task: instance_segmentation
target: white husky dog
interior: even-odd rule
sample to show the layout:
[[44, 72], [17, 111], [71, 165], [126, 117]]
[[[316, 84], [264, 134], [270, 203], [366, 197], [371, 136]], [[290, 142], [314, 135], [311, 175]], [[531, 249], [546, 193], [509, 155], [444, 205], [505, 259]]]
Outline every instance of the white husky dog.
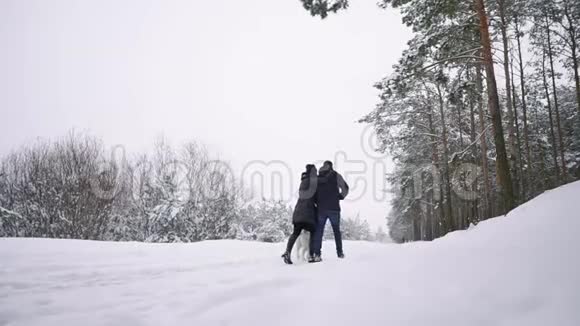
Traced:
[[312, 236], [310, 232], [303, 229], [300, 235], [297, 239], [295, 245], [294, 251], [296, 260], [304, 261], [308, 261], [310, 249], [310, 237]]

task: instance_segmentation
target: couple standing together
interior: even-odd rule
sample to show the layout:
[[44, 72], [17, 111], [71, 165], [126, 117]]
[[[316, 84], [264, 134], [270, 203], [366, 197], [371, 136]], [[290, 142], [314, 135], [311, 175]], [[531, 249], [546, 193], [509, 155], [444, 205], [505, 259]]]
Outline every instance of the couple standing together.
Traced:
[[308, 262], [321, 262], [321, 251], [324, 229], [327, 221], [329, 219], [333, 230], [337, 254], [338, 258], [344, 258], [341, 233], [340, 228], [340, 200], [343, 200], [347, 196], [349, 189], [348, 185], [340, 174], [333, 169], [333, 164], [329, 161], [325, 161], [318, 174], [315, 165], [310, 164], [306, 165], [306, 171], [302, 173], [299, 191], [299, 197], [293, 213], [293, 232], [288, 241], [286, 251], [282, 256], [286, 264], [292, 264], [290, 254], [294, 245], [302, 230], [310, 231], [309, 255]]

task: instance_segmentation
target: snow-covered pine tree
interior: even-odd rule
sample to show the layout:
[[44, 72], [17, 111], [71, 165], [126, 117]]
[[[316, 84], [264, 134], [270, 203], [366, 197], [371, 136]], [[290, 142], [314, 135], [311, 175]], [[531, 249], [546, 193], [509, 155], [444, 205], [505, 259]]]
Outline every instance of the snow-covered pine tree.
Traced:
[[[511, 209], [517, 203], [525, 201], [545, 190], [579, 175], [578, 124], [578, 99], [578, 31], [579, 11], [572, 1], [475, 0], [465, 1], [381, 0], [379, 6], [385, 8], [392, 7], [401, 10], [404, 23], [411, 27], [415, 34], [391, 75], [375, 85], [380, 91], [380, 101], [375, 110], [360, 121], [374, 125], [380, 144], [379, 151], [391, 154], [397, 168], [387, 177], [395, 190], [388, 219], [389, 231], [396, 241], [432, 239]], [[462, 163], [474, 163], [482, 169], [473, 184], [467, 174], [457, 174]], [[467, 200], [454, 190], [466, 187], [478, 195]], [[495, 65], [502, 65], [504, 86], [498, 84], [495, 77]], [[504, 138], [504, 127], [507, 132], [507, 147]], [[533, 56], [524, 52], [529, 48]]]

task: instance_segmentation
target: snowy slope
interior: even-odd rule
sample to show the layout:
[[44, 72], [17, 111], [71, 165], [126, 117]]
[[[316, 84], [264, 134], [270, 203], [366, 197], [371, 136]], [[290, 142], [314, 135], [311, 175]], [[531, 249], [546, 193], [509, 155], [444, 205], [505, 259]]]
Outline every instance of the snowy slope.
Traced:
[[282, 245], [232, 241], [211, 241], [193, 244], [146, 244], [34, 239], [0, 239], [0, 325], [273, 325], [527, 325], [580, 325], [580, 181], [545, 194], [513, 211], [508, 216], [487, 221], [468, 231], [454, 233], [434, 242], [402, 245], [349, 242], [345, 244], [347, 259], [340, 261], [333, 257], [334, 244], [325, 242], [326, 259], [322, 264], [285, 266], [280, 259]]

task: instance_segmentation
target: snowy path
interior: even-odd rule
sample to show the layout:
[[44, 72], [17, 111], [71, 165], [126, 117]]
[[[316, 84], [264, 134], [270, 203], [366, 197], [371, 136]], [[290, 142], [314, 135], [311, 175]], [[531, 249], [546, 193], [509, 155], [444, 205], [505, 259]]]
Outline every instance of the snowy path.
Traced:
[[0, 325], [191, 325], [471, 325], [580, 325], [580, 237], [580, 182], [550, 192], [517, 209], [506, 217], [490, 220], [469, 231], [454, 233], [436, 242], [395, 245], [349, 242], [345, 244], [347, 260], [334, 259], [334, 243], [325, 243], [326, 259], [322, 264], [283, 265], [279, 257], [283, 245], [232, 241], [211, 241], [193, 244], [144, 244], [35, 239], [0, 239]]

